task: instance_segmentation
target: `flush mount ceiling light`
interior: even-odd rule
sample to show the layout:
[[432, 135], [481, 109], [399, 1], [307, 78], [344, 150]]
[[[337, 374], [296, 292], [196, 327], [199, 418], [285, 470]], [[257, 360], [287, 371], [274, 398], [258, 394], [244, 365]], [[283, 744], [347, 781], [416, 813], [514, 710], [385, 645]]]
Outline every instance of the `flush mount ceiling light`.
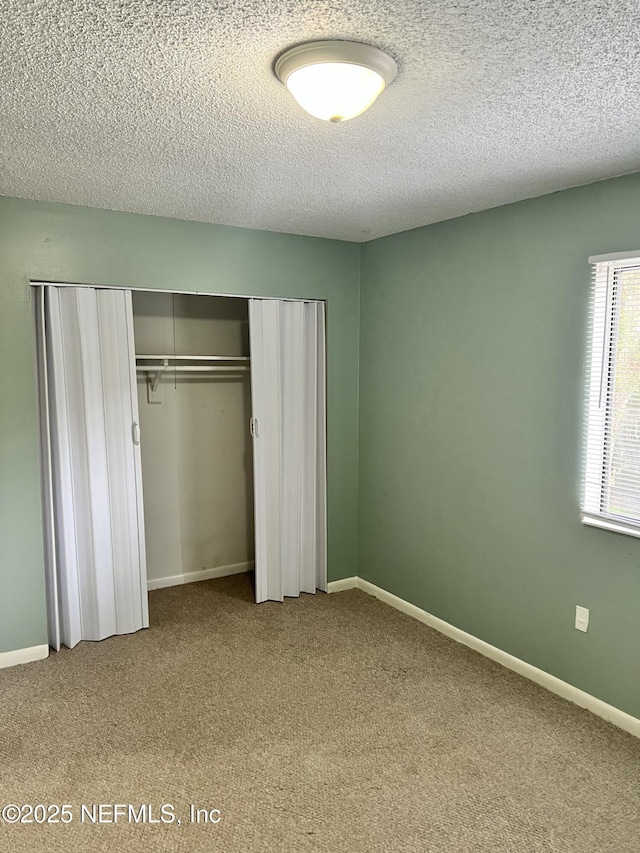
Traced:
[[397, 72], [396, 63], [391, 57], [376, 47], [356, 42], [344, 41], [317, 41], [296, 46], [286, 51], [276, 60], [275, 73], [287, 87], [300, 106], [315, 117], [332, 122], [340, 122], [359, 115], [369, 108], [383, 89], [393, 81]]

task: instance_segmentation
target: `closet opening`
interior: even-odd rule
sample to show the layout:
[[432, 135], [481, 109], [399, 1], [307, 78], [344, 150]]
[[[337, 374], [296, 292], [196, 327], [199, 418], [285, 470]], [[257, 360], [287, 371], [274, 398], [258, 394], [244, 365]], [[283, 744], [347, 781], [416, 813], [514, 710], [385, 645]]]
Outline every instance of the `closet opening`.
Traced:
[[148, 587], [153, 589], [253, 570], [255, 557], [252, 441], [249, 428], [252, 415], [248, 299], [139, 291], [132, 294]]
[[256, 603], [327, 590], [326, 507], [326, 372], [325, 305], [321, 302], [42, 283], [33, 283], [37, 347], [46, 589], [50, 645], [55, 649], [149, 627], [147, 591], [254, 570]]

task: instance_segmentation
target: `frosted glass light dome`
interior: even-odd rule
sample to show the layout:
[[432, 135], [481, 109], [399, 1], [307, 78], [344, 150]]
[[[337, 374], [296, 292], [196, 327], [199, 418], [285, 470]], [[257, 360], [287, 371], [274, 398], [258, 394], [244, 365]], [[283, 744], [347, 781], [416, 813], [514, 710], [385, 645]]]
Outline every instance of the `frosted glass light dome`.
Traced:
[[297, 102], [310, 114], [320, 119], [333, 122], [339, 122], [355, 117], [368, 109], [382, 91], [395, 77], [397, 68], [393, 59], [375, 47], [355, 42], [339, 41], [322, 41], [300, 45], [289, 50], [280, 56], [275, 65], [275, 71], [280, 80], [286, 85]]

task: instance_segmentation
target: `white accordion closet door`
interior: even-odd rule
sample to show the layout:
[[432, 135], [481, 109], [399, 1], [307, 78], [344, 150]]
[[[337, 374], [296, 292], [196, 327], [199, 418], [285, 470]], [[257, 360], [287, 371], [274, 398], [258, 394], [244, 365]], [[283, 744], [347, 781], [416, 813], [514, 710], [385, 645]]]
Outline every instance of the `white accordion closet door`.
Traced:
[[326, 412], [325, 323], [323, 303], [252, 299], [249, 303], [254, 463], [256, 566], [256, 601], [277, 600], [326, 589], [327, 579], [326, 540]]
[[39, 331], [40, 394], [43, 411], [43, 464], [46, 567], [50, 644], [58, 650], [61, 643], [71, 648], [82, 640], [100, 640], [112, 635], [131, 633], [148, 626], [148, 615], [144, 529], [131, 291], [121, 290], [43, 286], [39, 295], [41, 305]]

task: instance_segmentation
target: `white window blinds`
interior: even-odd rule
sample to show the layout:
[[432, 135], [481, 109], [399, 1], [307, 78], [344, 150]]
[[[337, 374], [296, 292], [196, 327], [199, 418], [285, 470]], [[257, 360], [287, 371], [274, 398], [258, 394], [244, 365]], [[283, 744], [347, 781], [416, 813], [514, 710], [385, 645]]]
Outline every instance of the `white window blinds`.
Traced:
[[589, 327], [589, 344], [587, 364], [585, 436], [583, 464], [582, 522], [640, 537], [640, 252], [630, 253], [589, 258], [593, 269]]

